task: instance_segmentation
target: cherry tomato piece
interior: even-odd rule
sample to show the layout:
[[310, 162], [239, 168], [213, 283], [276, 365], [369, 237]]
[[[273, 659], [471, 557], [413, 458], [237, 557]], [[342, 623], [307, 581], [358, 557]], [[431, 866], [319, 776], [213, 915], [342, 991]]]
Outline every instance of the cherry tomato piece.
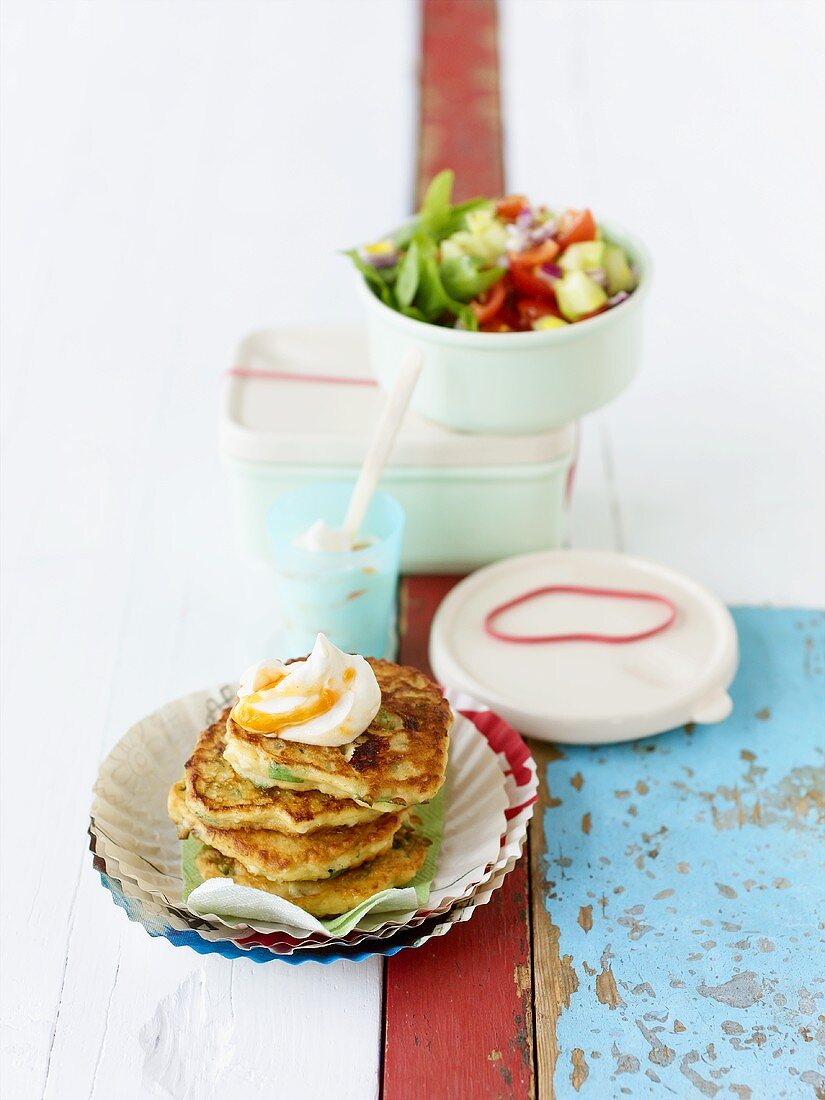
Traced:
[[560, 252], [560, 246], [555, 240], [549, 238], [536, 246], [528, 250], [510, 255], [510, 264], [530, 267], [546, 263], [551, 263]]
[[528, 206], [526, 196], [515, 194], [502, 197], [496, 202], [495, 209], [496, 215], [506, 221], [513, 221], [520, 212]]
[[566, 249], [570, 244], [587, 241], [596, 240], [596, 224], [589, 209], [580, 211], [572, 210], [566, 211], [561, 220], [561, 227], [557, 237], [558, 244], [561, 249]]
[[511, 262], [509, 274], [513, 285], [518, 293], [527, 297], [544, 299], [555, 303], [555, 292], [552, 278], [537, 265], [532, 267], [520, 264], [515, 264]]
[[528, 328], [532, 327], [533, 322], [543, 317], [549, 316], [560, 317], [560, 313], [556, 307], [545, 299], [521, 298], [515, 303], [521, 323]]
[[480, 325], [484, 325], [493, 319], [504, 303], [506, 296], [506, 289], [501, 279], [484, 294], [472, 301], [470, 305]]

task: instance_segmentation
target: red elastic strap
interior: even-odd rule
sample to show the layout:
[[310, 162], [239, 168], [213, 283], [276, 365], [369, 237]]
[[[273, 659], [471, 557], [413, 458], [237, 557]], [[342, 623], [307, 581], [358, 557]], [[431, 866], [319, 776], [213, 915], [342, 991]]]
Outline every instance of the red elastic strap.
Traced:
[[377, 382], [371, 378], [314, 374], [278, 370], [258, 369], [237, 366], [226, 371], [231, 376], [246, 378], [262, 378], [272, 380], [298, 382], [312, 382], [326, 384], [376, 386]]
[[[488, 613], [484, 620], [484, 629], [487, 635], [499, 641], [521, 644], [542, 644], [560, 642], [587, 641], [608, 644], [626, 644], [649, 638], [667, 629], [675, 620], [677, 609], [673, 601], [666, 597], [655, 593], [574, 585], [550, 585], [531, 590], [496, 607]], [[553, 634], [547, 635], [514, 635], [495, 629], [494, 622], [502, 614], [539, 596], [558, 593], [622, 599], [659, 603], [669, 611], [665, 620], [651, 628], [637, 633], [625, 635], [611, 635], [592, 633]]]

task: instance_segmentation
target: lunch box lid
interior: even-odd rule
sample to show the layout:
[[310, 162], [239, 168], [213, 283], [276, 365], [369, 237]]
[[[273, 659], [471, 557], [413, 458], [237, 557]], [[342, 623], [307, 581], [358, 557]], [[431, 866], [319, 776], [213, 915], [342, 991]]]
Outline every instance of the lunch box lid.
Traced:
[[[467, 693], [509, 721], [519, 732], [547, 741], [594, 744], [632, 740], [691, 723], [715, 723], [727, 717], [733, 707], [728, 691], [739, 661], [736, 629], [728, 609], [709, 591], [675, 571], [649, 561], [616, 553], [582, 550], [556, 550], [509, 558], [473, 573], [451, 590], [437, 611], [431, 630], [430, 663], [440, 683]], [[578, 640], [535, 641], [549, 635], [578, 636]], [[649, 633], [648, 637], [616, 643], [615, 638]], [[491, 630], [512, 640], [491, 636]]]
[[[294, 465], [359, 466], [385, 398], [369, 373], [369, 356], [365, 330], [358, 326], [314, 325], [284, 327], [251, 334], [241, 345], [233, 369], [228, 372], [223, 393], [220, 428], [221, 449], [225, 456], [243, 460]], [[537, 434], [506, 436], [453, 432], [408, 411], [388, 464], [411, 467], [462, 467], [530, 465], [549, 463], [572, 452], [575, 440], [575, 425]]]

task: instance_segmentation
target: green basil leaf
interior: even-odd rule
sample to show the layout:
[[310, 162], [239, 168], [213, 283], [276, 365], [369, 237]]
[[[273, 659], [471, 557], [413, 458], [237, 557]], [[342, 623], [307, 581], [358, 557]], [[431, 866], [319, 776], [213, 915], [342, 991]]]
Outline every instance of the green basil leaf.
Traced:
[[416, 240], [412, 240], [406, 253], [400, 263], [395, 288], [395, 296], [400, 307], [406, 308], [412, 305], [419, 284], [420, 266], [420, 250]]
[[440, 231], [447, 223], [450, 217], [451, 209], [451, 198], [454, 181], [454, 174], [452, 170], [446, 169], [434, 176], [428, 187], [423, 200], [419, 214], [419, 224], [434, 236], [438, 237]]
[[426, 322], [427, 318], [421, 310], [414, 306], [409, 306], [401, 309], [402, 314], [416, 320]]
[[462, 323], [464, 329], [468, 331], [478, 331], [479, 326], [477, 317], [473, 311], [469, 306], [465, 306], [459, 315], [459, 319]]
[[397, 248], [404, 249], [417, 234], [423, 233], [437, 243], [458, 230], [465, 228], [465, 215], [478, 208], [492, 205], [490, 201], [483, 198], [474, 198], [463, 203], [441, 209], [440, 214], [432, 205], [425, 216], [423, 205], [419, 214], [385, 236], [392, 239]]
[[465, 217], [467, 213], [485, 206], [491, 206], [490, 201], [482, 198], [474, 198], [463, 203], [453, 206], [439, 234], [439, 239], [445, 238], [466, 227]]
[[[351, 260], [361, 274], [372, 291], [383, 303], [391, 308], [396, 308], [395, 298], [391, 287], [382, 276], [380, 272], [362, 259], [357, 249], [351, 249], [344, 252]], [[395, 273], [396, 269], [392, 267], [389, 271]]]
[[453, 298], [447, 291], [442, 282], [434, 247], [421, 257], [419, 285], [414, 304], [423, 311], [428, 320], [437, 320], [447, 312], [455, 317], [461, 317], [467, 308], [466, 304]]
[[415, 304], [430, 321], [434, 321], [443, 315], [446, 310], [445, 298], [446, 294], [441, 283], [438, 270], [438, 265], [434, 255], [425, 255], [421, 259], [419, 284], [415, 300]]

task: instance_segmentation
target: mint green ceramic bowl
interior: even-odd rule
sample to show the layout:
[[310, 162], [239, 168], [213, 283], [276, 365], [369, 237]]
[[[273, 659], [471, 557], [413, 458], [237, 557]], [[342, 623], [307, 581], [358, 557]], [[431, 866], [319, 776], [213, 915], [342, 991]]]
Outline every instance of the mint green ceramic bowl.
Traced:
[[390, 389], [407, 348], [417, 345], [425, 355], [425, 365], [412, 400], [413, 408], [422, 415], [449, 428], [465, 431], [508, 434], [532, 433], [553, 429], [571, 422], [609, 402], [627, 388], [640, 366], [642, 338], [642, 309], [651, 281], [651, 262], [644, 246], [614, 224], [601, 223], [607, 237], [625, 247], [639, 274], [639, 285], [626, 301], [599, 316], [563, 328], [544, 332], [508, 333], [480, 333], [442, 327], [410, 319], [382, 304], [358, 278], [365, 307], [372, 370], [382, 388]]

